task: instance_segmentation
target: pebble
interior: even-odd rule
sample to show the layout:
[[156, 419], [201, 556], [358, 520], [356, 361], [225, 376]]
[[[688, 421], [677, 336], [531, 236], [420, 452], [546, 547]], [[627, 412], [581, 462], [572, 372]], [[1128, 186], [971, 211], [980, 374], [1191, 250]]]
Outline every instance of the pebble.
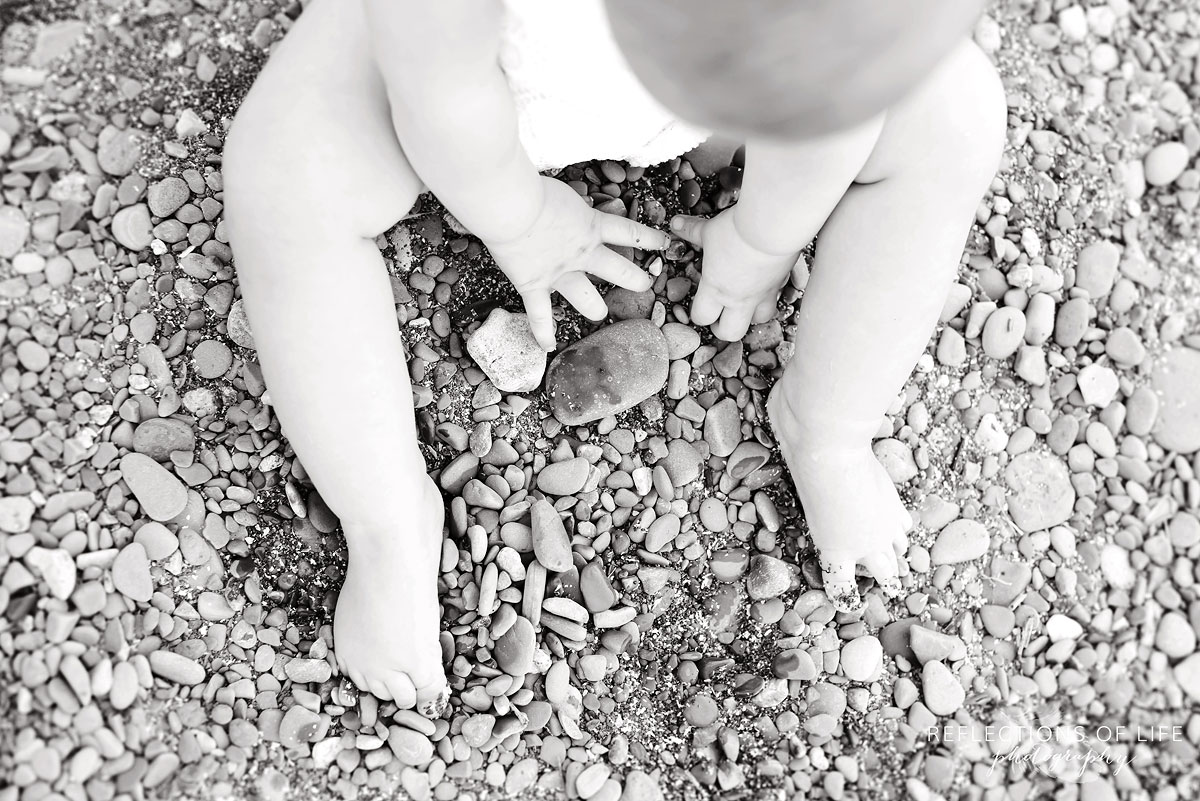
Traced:
[[1062, 614], [1053, 614], [1046, 622], [1046, 632], [1051, 642], [1057, 642], [1077, 639], [1082, 636], [1084, 630], [1079, 622]]
[[982, 344], [984, 352], [990, 357], [996, 359], [1006, 359], [1014, 355], [1024, 339], [1026, 327], [1026, 320], [1021, 310], [1011, 307], [996, 309], [987, 319], [982, 334]]
[[301, 684], [310, 683], [321, 683], [327, 681], [332, 675], [332, 669], [328, 662], [323, 659], [307, 658], [292, 658], [285, 664], [285, 673], [291, 681]]
[[664, 794], [657, 780], [650, 775], [640, 770], [635, 769], [629, 771], [625, 777], [625, 781], [620, 801], [664, 801]]
[[401, 764], [413, 767], [422, 767], [428, 764], [432, 760], [434, 753], [434, 747], [428, 736], [412, 729], [396, 725], [388, 727], [388, 745], [397, 759]]
[[731, 583], [741, 578], [745, 573], [750, 563], [750, 554], [745, 548], [736, 547], [716, 550], [709, 561], [710, 569], [717, 580], [724, 583]]
[[28, 531], [35, 511], [34, 503], [27, 497], [15, 496], [0, 497], [0, 532], [11, 534], [16, 534]]
[[222, 377], [232, 366], [233, 358], [232, 353], [228, 347], [222, 342], [210, 339], [199, 342], [193, 349], [192, 356], [197, 373], [201, 378], [210, 380]]
[[21, 252], [27, 242], [29, 234], [29, 222], [21, 209], [16, 207], [0, 204], [0, 257], [11, 259]]
[[1081, 341], [1086, 332], [1090, 320], [1094, 313], [1091, 303], [1087, 299], [1078, 297], [1071, 299], [1060, 305], [1055, 316], [1054, 339], [1057, 344], [1064, 348], [1076, 347]]
[[238, 299], [232, 303], [226, 321], [226, 328], [229, 338], [238, 346], [249, 349], [254, 349], [255, 345], [251, 326], [242, 300]]
[[179, 515], [187, 505], [187, 492], [182, 482], [150, 457], [139, 453], [130, 453], [121, 458], [120, 465], [121, 475], [147, 516], [159, 522], [167, 522]]
[[548, 570], [554, 572], [563, 572], [569, 570], [573, 565], [571, 544], [561, 517], [553, 505], [544, 500], [536, 500], [531, 508], [531, 524], [533, 550], [538, 561]]
[[157, 650], [149, 654], [149, 662], [152, 673], [157, 676], [173, 683], [189, 686], [198, 684], [205, 680], [205, 671], [202, 665], [195, 660], [175, 652], [164, 650]]
[[984, 525], [975, 520], [959, 519], [949, 524], [941, 530], [930, 552], [931, 562], [934, 566], [956, 564], [973, 560], [982, 556], [987, 552], [990, 542], [989, 535]]
[[549, 464], [538, 473], [537, 480], [537, 488], [546, 494], [561, 496], [573, 495], [582, 489], [587, 480], [591, 467], [586, 458], [576, 457], [564, 461]]
[[801, 649], [795, 648], [783, 651], [772, 660], [772, 671], [777, 678], [789, 680], [811, 681], [815, 679], [818, 673], [815, 663], [809, 653]]
[[1101, 572], [1108, 584], [1114, 588], [1126, 590], [1133, 588], [1137, 580], [1137, 574], [1130, 561], [1130, 554], [1126, 549], [1115, 543], [1108, 543], [1100, 550], [1100, 564]]
[[501, 308], [495, 308], [485, 321], [467, 340], [467, 350], [476, 363], [498, 389], [504, 392], [527, 392], [537, 389], [546, 370], [547, 354], [534, 337], [526, 315], [522, 313], [511, 313]]
[[575, 787], [577, 796], [586, 801], [595, 797], [608, 780], [611, 774], [611, 767], [603, 762], [597, 762], [586, 767], [576, 778]]
[[579, 588], [584, 600], [585, 605], [589, 612], [596, 613], [610, 609], [616, 602], [618, 597], [607, 577], [602, 563], [598, 560], [589, 563], [580, 571]]
[[949, 668], [939, 661], [930, 661], [925, 663], [922, 669], [922, 691], [926, 707], [936, 716], [950, 716], [962, 707], [965, 700], [965, 690]]
[[1073, 511], [1076, 497], [1067, 469], [1061, 460], [1052, 455], [1039, 452], [1026, 452], [1013, 458], [1004, 472], [1004, 479], [1011, 492], [1008, 504], [1009, 513], [1015, 523], [1025, 532], [1045, 530], [1067, 521]]
[[70, 597], [75, 590], [77, 579], [77, 573], [75, 561], [69, 552], [62, 548], [47, 548], [36, 546], [28, 551], [25, 557], [26, 564], [45, 581], [53, 597], [64, 600]]
[[1005, 607], [1022, 595], [1029, 584], [1032, 576], [1032, 569], [1023, 562], [1018, 562], [997, 555], [992, 560], [985, 598], [988, 603]]
[[746, 580], [747, 591], [750, 597], [755, 600], [774, 598], [789, 590], [792, 579], [792, 572], [787, 562], [772, 556], [760, 554], [751, 557], [749, 570]]
[[876, 679], [882, 669], [883, 650], [880, 642], [874, 635], [863, 635], [848, 642], [842, 647], [840, 661], [842, 672], [851, 681], [867, 682]]
[[741, 441], [741, 412], [733, 398], [724, 398], [709, 409], [705, 417], [704, 430], [704, 438], [712, 454], [719, 457], [729, 457]]
[[1193, 453], [1200, 449], [1200, 351], [1184, 347], [1178, 347], [1161, 356], [1153, 370], [1151, 379], [1152, 385], [1160, 400], [1157, 413], [1157, 422], [1153, 431], [1154, 440], [1166, 450], [1186, 454]]
[[611, 318], [617, 321], [649, 318], [655, 301], [655, 293], [651, 290], [636, 292], [620, 287], [612, 287], [604, 297]]
[[1140, 437], [1150, 434], [1157, 420], [1159, 405], [1158, 395], [1148, 387], [1143, 386], [1135, 389], [1125, 402], [1126, 415], [1125, 424], [1130, 433]]
[[131, 251], [139, 252], [149, 247], [154, 238], [153, 229], [149, 210], [146, 205], [139, 203], [119, 210], [113, 217], [111, 224], [112, 235], [120, 245]]
[[113, 586], [130, 600], [143, 603], [148, 602], [153, 594], [154, 586], [150, 571], [150, 563], [144, 546], [136, 541], [125, 546], [117, 555], [111, 567]]
[[688, 724], [697, 728], [703, 728], [711, 725], [716, 722], [720, 715], [720, 708], [714, 699], [706, 693], [698, 693], [689, 700], [684, 709], [683, 715]]
[[187, 184], [182, 178], [175, 176], [170, 176], [150, 185], [147, 192], [147, 201], [150, 211], [156, 216], [164, 218], [173, 215], [190, 198], [190, 190]]
[[1146, 183], [1151, 186], [1160, 187], [1173, 183], [1184, 171], [1187, 167], [1190, 156], [1187, 147], [1181, 142], [1164, 142], [1151, 149], [1146, 155], [1143, 162]]
[[687, 485], [699, 478], [703, 461], [699, 453], [694, 446], [682, 439], [675, 439], [668, 443], [668, 454], [656, 464], [663, 466], [671, 481], [672, 485], [677, 489]]
[[1173, 672], [1176, 680], [1179, 685], [1194, 702], [1200, 702], [1200, 654], [1194, 654], [1176, 665]]
[[1120, 259], [1120, 250], [1114, 243], [1102, 240], [1090, 244], [1081, 250], [1078, 256], [1076, 269], [1075, 286], [1086, 291], [1090, 298], [1097, 299], [1107, 296], [1111, 291], [1116, 278]]
[[31, 339], [25, 339], [18, 344], [16, 350], [17, 358], [22, 367], [31, 372], [39, 373], [49, 366], [51, 358], [50, 353], [45, 347], [35, 340]]
[[662, 330], [667, 342], [668, 352], [668, 358], [673, 361], [684, 358], [695, 352], [700, 345], [701, 341], [699, 333], [691, 326], [681, 323], [669, 322], [663, 325]]
[[932, 661], [958, 661], [966, 656], [966, 645], [960, 638], [935, 631], [922, 625], [913, 625], [909, 631], [909, 645], [915, 658], [922, 664]]
[[287, 748], [295, 748], [316, 739], [322, 720], [320, 715], [300, 705], [296, 705], [287, 710], [279, 724], [279, 742]]
[[115, 664], [113, 668], [112, 683], [108, 696], [108, 700], [117, 711], [122, 711], [130, 706], [136, 699], [140, 687], [137, 671], [131, 663], [122, 661]]
[[1080, 370], [1077, 376], [1079, 390], [1086, 404], [1100, 408], [1106, 407], [1115, 398], [1120, 386], [1118, 377], [1112, 369], [1106, 366], [1093, 363]]
[[172, 453], [177, 452], [191, 453], [195, 446], [195, 435], [191, 426], [184, 421], [172, 418], [151, 418], [139, 423], [134, 431], [132, 444], [133, 450], [159, 462], [169, 462]]
[[526, 617], [518, 616], [513, 624], [494, 644], [493, 655], [500, 669], [513, 676], [522, 676], [532, 671], [534, 651], [536, 644], [535, 632], [532, 624]]
[[559, 420], [568, 425], [580, 425], [628, 410], [655, 394], [666, 384], [669, 366], [667, 340], [657, 326], [647, 320], [630, 319], [605, 327], [561, 351], [550, 364], [547, 372], [546, 389], [552, 411]]
[[872, 445], [872, 449], [876, 458], [883, 466], [894, 484], [900, 485], [907, 483], [917, 477], [919, 470], [915, 462], [911, 449], [903, 442], [894, 438], [886, 438], [875, 441]]
[[115, 131], [110, 130], [101, 132], [100, 145], [96, 154], [98, 164], [105, 173], [121, 178], [131, 172], [141, 156], [141, 143], [144, 137], [141, 132], [131, 129]]

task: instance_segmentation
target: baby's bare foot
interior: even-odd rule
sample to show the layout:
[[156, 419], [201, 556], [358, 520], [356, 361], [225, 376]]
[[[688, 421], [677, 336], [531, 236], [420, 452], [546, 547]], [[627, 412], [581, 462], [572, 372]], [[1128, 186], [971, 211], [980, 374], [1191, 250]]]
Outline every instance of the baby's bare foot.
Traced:
[[346, 530], [350, 553], [348, 569], [335, 611], [334, 649], [340, 668], [359, 688], [405, 708], [415, 707], [426, 716], [439, 717], [444, 710], [449, 698], [439, 639], [440, 608], [437, 591], [443, 532], [444, 508], [436, 485], [423, 475], [413, 487], [411, 500], [400, 505], [409, 512], [389, 530], [374, 531]]
[[819, 552], [825, 592], [840, 611], [854, 611], [861, 605], [855, 575], [860, 564], [889, 593], [899, 592], [898, 557], [907, 547], [907, 532], [913, 524], [888, 475], [871, 450], [869, 442], [857, 445], [828, 442], [813, 447], [804, 442], [794, 415], [777, 391], [768, 397], [768, 412], [802, 504], [811, 536]]

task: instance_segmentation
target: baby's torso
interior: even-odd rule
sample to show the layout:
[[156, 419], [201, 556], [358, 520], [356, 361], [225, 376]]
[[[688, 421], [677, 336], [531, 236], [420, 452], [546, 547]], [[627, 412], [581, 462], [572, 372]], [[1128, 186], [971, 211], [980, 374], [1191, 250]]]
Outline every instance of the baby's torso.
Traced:
[[621, 159], [638, 166], [656, 164], [682, 154], [707, 138], [708, 133], [678, 120], [649, 94], [628, 66], [611, 33], [602, 0], [501, 0], [504, 7], [500, 59], [517, 107], [522, 141], [538, 169], [556, 168], [589, 159]]

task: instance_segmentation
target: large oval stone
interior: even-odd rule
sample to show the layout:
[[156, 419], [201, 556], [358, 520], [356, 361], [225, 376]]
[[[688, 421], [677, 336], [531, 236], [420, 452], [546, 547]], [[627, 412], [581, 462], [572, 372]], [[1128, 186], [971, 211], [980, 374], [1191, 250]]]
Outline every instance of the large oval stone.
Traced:
[[1158, 361], [1152, 376], [1152, 385], [1160, 397], [1160, 404], [1153, 434], [1155, 440], [1165, 449], [1187, 455], [1200, 449], [1200, 351], [1180, 347], [1169, 352]]
[[135, 451], [148, 456], [159, 462], [169, 461], [171, 453], [177, 451], [192, 451], [195, 446], [195, 436], [190, 425], [181, 420], [173, 418], [150, 418], [140, 423], [134, 431], [132, 444]]
[[556, 417], [566, 425], [579, 425], [630, 409], [658, 392], [666, 383], [669, 367], [667, 339], [650, 320], [630, 319], [604, 328], [564, 349], [549, 365], [546, 385], [551, 407]]

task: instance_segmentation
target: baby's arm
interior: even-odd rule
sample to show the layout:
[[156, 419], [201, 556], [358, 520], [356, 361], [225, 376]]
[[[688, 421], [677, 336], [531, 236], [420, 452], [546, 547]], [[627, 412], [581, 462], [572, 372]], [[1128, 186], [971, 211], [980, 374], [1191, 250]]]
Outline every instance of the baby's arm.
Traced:
[[498, 61], [500, 20], [498, 3], [475, 0], [364, 0], [376, 59], [388, 94], [397, 137], [415, 172], [460, 222], [481, 239], [522, 296], [535, 338], [548, 351], [556, 346], [549, 293], [556, 289], [585, 316], [601, 320], [607, 313], [606, 305], [584, 272], [635, 291], [647, 290], [652, 280], [635, 265], [603, 245], [607, 244], [650, 249], [666, 247], [666, 235], [622, 217], [595, 212], [563, 182], [539, 176], [519, 140], [516, 108]]
[[753, 141], [747, 145], [746, 167], [738, 203], [710, 220], [680, 216], [671, 221], [674, 232], [704, 250], [703, 277], [693, 302], [692, 319], [697, 325], [713, 325], [714, 334], [725, 340], [741, 339], [750, 323], [763, 322], [773, 316], [780, 288], [786, 281], [800, 250], [813, 239], [868, 159], [883, 125], [882, 116], [847, 130], [798, 142], [784, 143]]

